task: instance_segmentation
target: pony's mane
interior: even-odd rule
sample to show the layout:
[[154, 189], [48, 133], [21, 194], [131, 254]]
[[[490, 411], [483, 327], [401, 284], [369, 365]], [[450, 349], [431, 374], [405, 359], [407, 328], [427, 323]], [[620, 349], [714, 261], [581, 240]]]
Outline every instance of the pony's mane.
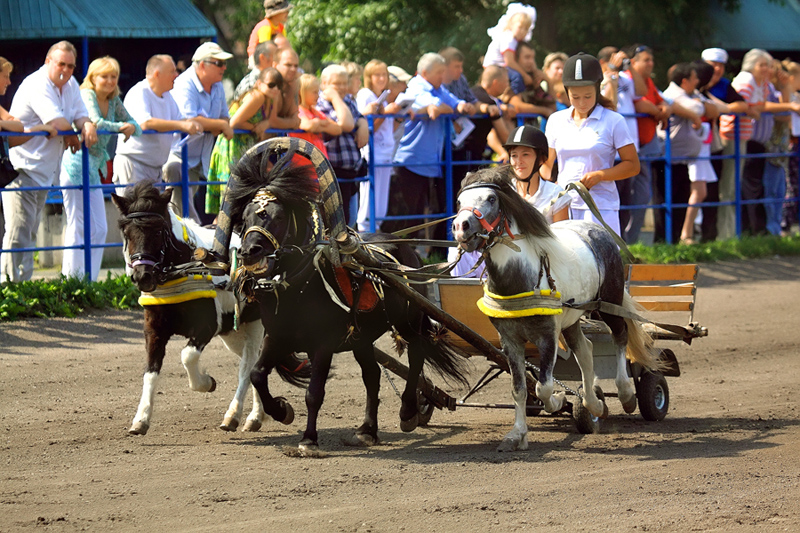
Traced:
[[260, 189], [265, 188], [287, 207], [307, 211], [311, 208], [307, 202], [315, 202], [319, 194], [319, 185], [312, 165], [293, 165], [294, 150], [288, 150], [266, 175], [262, 175], [262, 160], [271, 155], [266, 151], [241, 158], [231, 170], [231, 180], [226, 198], [230, 203], [230, 216], [232, 220], [240, 219], [245, 208]]
[[500, 202], [501, 209], [507, 218], [515, 222], [520, 232], [526, 235], [537, 237], [555, 238], [544, 216], [534, 207], [519, 195], [512, 184], [510, 166], [506, 166], [485, 168], [469, 174], [465, 178], [462, 183], [462, 190], [468, 186], [473, 185], [486, 184], [493, 185]]
[[168, 211], [168, 202], [165, 203], [161, 196], [162, 190], [157, 188], [147, 181], [141, 181], [133, 186], [126, 188], [124, 195], [125, 199], [129, 201], [128, 213], [140, 212], [155, 213], [163, 215]]

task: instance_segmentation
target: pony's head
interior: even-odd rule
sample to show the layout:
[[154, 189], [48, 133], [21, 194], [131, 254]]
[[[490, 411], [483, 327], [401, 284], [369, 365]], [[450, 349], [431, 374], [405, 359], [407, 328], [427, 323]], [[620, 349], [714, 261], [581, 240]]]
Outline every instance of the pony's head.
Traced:
[[515, 227], [519, 233], [536, 237], [554, 237], [544, 216], [517, 193], [511, 181], [511, 171], [508, 166], [487, 168], [468, 174], [462, 183], [462, 188], [459, 193], [457, 207], [458, 213], [452, 225], [454, 238], [465, 251], [471, 252], [481, 248], [491, 239], [508, 230], [508, 225]]
[[232, 170], [237, 179], [232, 180], [227, 198], [231, 203], [231, 221], [242, 228], [242, 241], [239, 253], [243, 266], [255, 274], [271, 276], [281, 251], [304, 244], [309, 235], [309, 226], [306, 222], [310, 217], [319, 193], [319, 187], [313, 167], [293, 165], [294, 151], [288, 151], [272, 165], [269, 152], [258, 153], [241, 159]]
[[169, 211], [169, 205], [173, 189], [167, 188], [162, 192], [148, 182], [141, 182], [132, 187], [127, 188], [123, 197], [112, 193], [112, 200], [120, 212], [119, 227], [122, 235], [129, 268], [132, 270], [131, 279], [141, 291], [148, 292], [155, 290], [163, 270], [166, 257], [172, 238], [172, 229]]

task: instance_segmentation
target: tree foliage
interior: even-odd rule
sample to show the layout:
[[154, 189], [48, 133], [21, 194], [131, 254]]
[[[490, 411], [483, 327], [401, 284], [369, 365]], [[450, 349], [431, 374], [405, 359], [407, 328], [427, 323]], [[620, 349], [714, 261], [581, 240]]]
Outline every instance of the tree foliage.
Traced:
[[[485, 52], [490, 40], [485, 30], [495, 25], [510, 0], [302, 0], [292, 0], [293, 8], [287, 27], [288, 36], [301, 57], [314, 71], [326, 62], [350, 60], [363, 64], [374, 58], [398, 65], [413, 73], [417, 60], [423, 53], [451, 46], [459, 48], [466, 55], [465, 70], [472, 81], [480, 69], [479, 59]], [[582, 50], [593, 54], [606, 45], [624, 46], [635, 43], [643, 43], [656, 49], [658, 67], [664, 71], [672, 62], [696, 59], [702, 47], [713, 46], [710, 37], [714, 22], [711, 9], [739, 10], [740, 0], [565, 0], [537, 0], [530, 3], [538, 9], [538, 19], [532, 36], [540, 63], [546, 53], [559, 50], [571, 54]], [[234, 51], [233, 42], [246, 42], [251, 29], [263, 16], [262, 1], [255, 0], [192, 0], [220, 30], [224, 42]]]

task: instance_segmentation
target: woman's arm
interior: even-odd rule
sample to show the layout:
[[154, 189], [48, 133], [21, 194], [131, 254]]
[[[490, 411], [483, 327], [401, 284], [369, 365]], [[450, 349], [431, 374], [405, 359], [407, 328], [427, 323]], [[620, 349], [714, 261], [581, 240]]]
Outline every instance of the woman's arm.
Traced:
[[265, 98], [263, 94], [258, 91], [256, 95], [253, 91], [249, 91], [244, 97], [240, 106], [230, 120], [231, 127], [235, 129], [241, 129], [250, 131], [254, 131], [254, 124], [248, 122], [258, 111], [264, 104]]
[[621, 160], [618, 164], [608, 169], [589, 172], [585, 174], [580, 180], [589, 190], [602, 181], [616, 181], [629, 178], [638, 174], [640, 170], [640, 164], [634, 144], [629, 144], [618, 149], [618, 153]]
[[557, 222], [569, 219], [569, 206], [565, 206], [565, 207], [558, 211], [553, 214], [553, 222]]
[[553, 166], [555, 162], [557, 157], [556, 152], [554, 148], [550, 147], [549, 152], [548, 159], [542, 165], [539, 172], [543, 179], [550, 180], [552, 174]]

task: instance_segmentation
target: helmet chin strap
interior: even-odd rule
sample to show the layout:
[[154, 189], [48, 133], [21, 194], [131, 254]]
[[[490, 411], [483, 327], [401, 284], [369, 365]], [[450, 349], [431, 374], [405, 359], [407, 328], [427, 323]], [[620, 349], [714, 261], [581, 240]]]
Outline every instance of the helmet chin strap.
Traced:
[[533, 177], [537, 172], [541, 166], [539, 163], [539, 158], [538, 154], [535, 163], [531, 172], [528, 177], [523, 179], [521, 178], [517, 178], [517, 181], [520, 181], [526, 184], [526, 194], [529, 194], [531, 192], [529, 190], [531, 181]]

